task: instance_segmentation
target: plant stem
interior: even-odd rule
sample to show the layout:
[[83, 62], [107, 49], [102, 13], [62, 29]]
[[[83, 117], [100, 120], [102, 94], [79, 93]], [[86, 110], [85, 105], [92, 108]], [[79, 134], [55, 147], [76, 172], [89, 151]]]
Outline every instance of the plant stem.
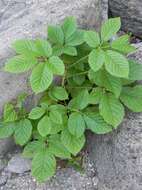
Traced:
[[69, 68], [73, 67], [77, 64], [84, 60], [89, 56], [87, 55], [85, 55], [85, 56], [78, 60], [68, 67]]
[[67, 78], [71, 78], [71, 77], [83, 75], [88, 73], [88, 71], [83, 71], [85, 72], [77, 73], [73, 75], [68, 76]]

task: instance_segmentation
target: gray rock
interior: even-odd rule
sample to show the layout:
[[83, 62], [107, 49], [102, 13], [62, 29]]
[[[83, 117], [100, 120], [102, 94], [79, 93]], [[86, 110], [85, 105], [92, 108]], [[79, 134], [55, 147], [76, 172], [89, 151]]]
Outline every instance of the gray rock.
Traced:
[[120, 16], [122, 20], [122, 28], [124, 31], [128, 31], [133, 33], [133, 34], [137, 36], [142, 37], [142, 11], [141, 9], [142, 5], [142, 1], [140, 0], [109, 0], [109, 7], [110, 13], [111, 15], [117, 17], [115, 16]]
[[10, 138], [6, 139], [0, 140], [0, 155], [6, 154], [8, 151], [12, 151], [15, 147], [15, 145], [12, 139]]
[[12, 173], [23, 174], [25, 172], [30, 171], [31, 167], [31, 160], [27, 159], [23, 157], [21, 157], [23, 156], [19, 154], [17, 155], [16, 155], [13, 157], [11, 159], [8, 163], [8, 165], [6, 169], [7, 171]]

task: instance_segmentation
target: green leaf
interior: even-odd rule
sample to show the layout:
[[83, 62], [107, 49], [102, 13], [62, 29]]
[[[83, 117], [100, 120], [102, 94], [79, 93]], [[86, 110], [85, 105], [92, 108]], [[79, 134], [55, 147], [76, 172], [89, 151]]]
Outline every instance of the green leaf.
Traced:
[[36, 107], [34, 108], [33, 108], [29, 114], [29, 118], [34, 120], [39, 119], [42, 115], [43, 117], [44, 112], [45, 114], [45, 109], [44, 109], [41, 107]]
[[85, 123], [83, 117], [80, 113], [76, 112], [74, 113], [73, 113], [69, 116], [68, 123], [68, 129], [70, 133], [78, 138], [82, 136], [84, 133], [86, 126], [85, 128]]
[[119, 97], [120, 93], [122, 88], [121, 79], [113, 76], [111, 75], [106, 71], [102, 69], [97, 72], [93, 72], [91, 71], [89, 75], [89, 77], [95, 84], [99, 86], [104, 87], [109, 91], [115, 94], [116, 97]]
[[[49, 64], [50, 62], [49, 66], [50, 70], [54, 73], [52, 74], [59, 75], [63, 75], [65, 71], [65, 67], [63, 62], [60, 58], [56, 56], [52, 56], [49, 60]], [[48, 62], [47, 63], [48, 65]]]
[[127, 35], [124, 35], [118, 38], [111, 43], [111, 47], [116, 50], [120, 52], [125, 53], [127, 54], [132, 52], [135, 51], [135, 47], [130, 45], [129, 42], [129, 37], [130, 39], [129, 35], [125, 34]]
[[49, 117], [50, 115], [50, 120], [55, 123], [59, 124], [63, 124], [61, 123], [63, 122], [61, 113], [56, 110], [52, 110], [51, 112], [50, 110]]
[[91, 92], [89, 96], [89, 104], [99, 104], [100, 101], [103, 93], [103, 89], [99, 87], [95, 87], [97, 88], [94, 88]]
[[93, 132], [97, 134], [104, 134], [108, 133], [112, 131], [112, 127], [106, 123], [102, 117], [97, 113], [90, 112], [92, 113], [85, 113], [84, 115], [84, 119], [86, 123], [88, 129], [89, 129]]
[[65, 147], [62, 143], [60, 137], [60, 135], [58, 134], [54, 135], [51, 135], [49, 141], [49, 149], [48, 147], [49, 152], [50, 152], [57, 157], [64, 159], [70, 159], [71, 157], [70, 153]]
[[63, 45], [64, 41], [64, 34], [62, 28], [59, 26], [48, 26], [48, 37], [51, 42], [56, 44], [60, 44]]
[[31, 57], [26, 57], [21, 55], [17, 55], [19, 56], [16, 56], [8, 60], [4, 68], [5, 71], [13, 73], [21, 73], [27, 71], [33, 67], [37, 64], [37, 60], [34, 58], [30, 56]]
[[107, 41], [116, 34], [119, 30], [121, 26], [121, 22], [119, 17], [115, 18], [108, 19], [107, 21], [104, 21], [106, 22], [102, 25], [101, 30], [101, 37], [102, 41]]
[[31, 122], [27, 119], [23, 119], [16, 123], [15, 132], [14, 136], [16, 143], [22, 146], [28, 142], [32, 134], [32, 126]]
[[85, 90], [81, 90], [79, 94], [69, 102], [68, 106], [70, 107], [68, 108], [75, 109], [80, 109], [81, 110], [85, 108], [89, 103], [89, 94], [87, 89], [83, 89]]
[[50, 57], [52, 54], [52, 49], [50, 44], [47, 40], [37, 39], [35, 42], [37, 48], [38, 54], [38, 56], [43, 56]]
[[53, 74], [52, 73], [46, 64], [42, 63], [40, 64], [39, 64], [33, 69], [30, 79], [30, 81], [32, 89], [35, 93], [39, 93], [44, 91], [49, 87], [52, 82], [53, 78]]
[[91, 68], [95, 73], [97, 71], [103, 66], [104, 62], [104, 54], [103, 50], [99, 49], [96, 49], [92, 51], [91, 52], [89, 55], [89, 60], [88, 61]]
[[14, 106], [12, 104], [8, 103], [7, 102], [4, 106], [4, 111], [3, 116], [4, 122], [12, 122], [17, 120], [18, 118], [16, 111], [14, 110]]
[[14, 130], [14, 123], [0, 123], [0, 139], [2, 139], [10, 137], [12, 134], [13, 136]]
[[67, 46], [65, 46], [63, 50], [63, 53], [67, 55], [76, 56], [77, 55], [77, 51], [75, 47]]
[[99, 107], [100, 113], [103, 118], [106, 122], [114, 127], [114, 128], [118, 126], [122, 121], [124, 117], [124, 108], [123, 106], [117, 98], [113, 95], [108, 93], [109, 94], [103, 94]]
[[74, 33], [67, 39], [65, 44], [68, 46], [76, 46], [81, 45], [84, 41], [84, 31], [82, 30], [78, 30]]
[[81, 85], [85, 82], [86, 79], [84, 75], [76, 75], [74, 76], [73, 77], [73, 81], [76, 83], [74, 84]]
[[100, 42], [100, 38], [98, 33], [94, 31], [87, 31], [86, 33], [85, 31], [84, 37], [85, 41], [90, 47], [95, 48], [98, 46], [99, 46]]
[[68, 99], [68, 94], [65, 88], [59, 86], [55, 86], [57, 87], [53, 87], [51, 90], [51, 94], [57, 99], [60, 100], [64, 100]]
[[42, 151], [45, 147], [45, 143], [41, 141], [35, 141], [37, 140], [30, 142], [24, 147], [23, 154], [23, 156], [29, 158], [33, 158], [37, 152]]
[[83, 147], [85, 143], [85, 136], [83, 135], [79, 138], [74, 137], [76, 136], [71, 135], [69, 131], [67, 129], [63, 131], [62, 130], [61, 136], [61, 140], [63, 144], [67, 149], [67, 150], [75, 156], [78, 154]]
[[30, 55], [34, 56], [38, 55], [38, 51], [34, 40], [21, 39], [23, 40], [18, 40], [12, 44], [12, 46], [16, 52], [16, 53], [21, 54], [28, 56], [32, 56]]
[[34, 157], [32, 161], [32, 174], [39, 182], [43, 182], [46, 181], [46, 180], [54, 175], [56, 168], [56, 161], [54, 156], [50, 154], [49, 154], [48, 150], [44, 149], [46, 150], [40, 151], [34, 156]]
[[132, 80], [142, 80], [142, 64], [138, 64], [136, 61], [132, 60], [130, 60], [129, 63], [129, 69], [130, 67], [129, 75], [129, 79]]
[[46, 116], [43, 117], [39, 122], [37, 127], [38, 131], [42, 137], [46, 137], [49, 133], [50, 135], [51, 127], [52, 127], [50, 118], [46, 115]]
[[126, 58], [122, 55], [120, 53], [109, 50], [108, 50], [105, 55], [105, 67], [108, 72], [112, 75], [117, 77], [128, 78], [129, 72], [129, 64]]
[[142, 110], [142, 85], [137, 85], [134, 87], [124, 87], [120, 96], [121, 101], [131, 110], [134, 112], [141, 112]]
[[28, 96], [28, 94], [24, 92], [20, 94], [19, 94], [17, 98], [17, 102], [16, 107], [20, 108], [21, 109], [22, 108], [25, 101]]
[[53, 47], [53, 55], [56, 56], [61, 56], [64, 52], [64, 46], [59, 44], [55, 44]]
[[70, 16], [71, 17], [68, 17], [65, 19], [63, 24], [62, 27], [65, 37], [65, 39], [67, 39], [76, 31], [77, 27], [76, 19], [74, 17]]

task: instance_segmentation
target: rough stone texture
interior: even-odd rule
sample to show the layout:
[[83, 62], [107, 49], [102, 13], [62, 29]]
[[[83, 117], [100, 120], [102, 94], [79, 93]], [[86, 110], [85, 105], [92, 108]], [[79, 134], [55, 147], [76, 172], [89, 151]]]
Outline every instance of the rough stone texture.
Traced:
[[[27, 77], [25, 74], [19, 75], [13, 75], [8, 73], [4, 73], [1, 69], [6, 61], [7, 58], [14, 54], [10, 48], [11, 43], [18, 39], [25, 38], [46, 37], [47, 29], [47, 24], [53, 24], [58, 23], [64, 19], [66, 16], [75, 15], [81, 27], [94, 27], [98, 28], [103, 20], [107, 19], [108, 4], [108, 0], [47, 0], [0, 0], [0, 114], [2, 113], [2, 109], [5, 102], [9, 101], [14, 98], [20, 93], [24, 91], [30, 92], [29, 88], [26, 83], [27, 83]], [[6, 153], [9, 143], [7, 148], [8, 141], [2, 141], [2, 145]], [[2, 152], [0, 146], [0, 153]]]
[[8, 172], [4, 170], [1, 174], [0, 177], [0, 190], [98, 190], [97, 188], [98, 184], [98, 180], [96, 176], [95, 177], [95, 172], [93, 164], [87, 156], [85, 158], [84, 166], [85, 172], [81, 173], [77, 171], [70, 167], [66, 168], [58, 168], [56, 175], [49, 181], [44, 184], [40, 184], [36, 183], [35, 179], [32, 178], [29, 173], [27, 173], [23, 175], [15, 175], [15, 176]]
[[21, 155], [20, 154], [16, 155], [10, 159], [9, 163], [8, 161], [8, 165], [6, 169], [6, 170], [12, 173], [15, 173], [20, 174], [24, 173], [28, 171], [30, 171], [31, 167], [31, 160], [25, 158]]
[[133, 34], [137, 36], [142, 37], [142, 1], [140, 0], [109, 0], [109, 8], [111, 16], [120, 16], [122, 20], [122, 28], [123, 30], [132, 32]]

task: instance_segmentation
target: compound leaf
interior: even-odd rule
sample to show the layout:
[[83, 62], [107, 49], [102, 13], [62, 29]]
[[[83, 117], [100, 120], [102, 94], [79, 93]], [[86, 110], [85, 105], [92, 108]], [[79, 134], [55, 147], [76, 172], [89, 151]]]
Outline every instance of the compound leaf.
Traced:
[[59, 100], [64, 100], [68, 99], [68, 94], [65, 88], [58, 86], [54, 87], [51, 89], [51, 92], [52, 96]]
[[[65, 71], [65, 67], [63, 61], [57, 56], [53, 56], [49, 58], [49, 66], [50, 70], [54, 73], [52, 74], [59, 75], [63, 75]], [[47, 63], [48, 65], [48, 62]]]
[[63, 45], [64, 41], [64, 34], [62, 28], [59, 26], [48, 26], [48, 37], [51, 42], [56, 44], [60, 44]]
[[51, 128], [52, 126], [51, 121], [49, 117], [49, 115], [48, 117], [47, 115], [43, 117], [39, 122], [37, 127], [38, 131], [42, 137], [46, 137], [49, 133], [50, 135]]
[[95, 48], [100, 44], [100, 38], [98, 33], [94, 31], [87, 31], [86, 33], [85, 31], [84, 37], [85, 41], [90, 47]]

